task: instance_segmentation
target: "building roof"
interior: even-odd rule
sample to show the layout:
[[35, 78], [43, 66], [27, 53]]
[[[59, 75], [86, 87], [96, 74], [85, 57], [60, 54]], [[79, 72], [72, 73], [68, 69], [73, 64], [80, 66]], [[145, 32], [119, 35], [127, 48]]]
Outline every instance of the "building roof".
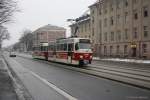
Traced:
[[46, 25], [42, 27], [41, 27], [34, 31], [35, 32], [48, 31], [65, 31], [66, 29], [62, 27], [56, 26], [49, 24], [47, 25]]
[[76, 18], [76, 22], [70, 25], [70, 27], [71, 27], [77, 24], [78, 23], [79, 24], [90, 20], [90, 15], [88, 14], [86, 15], [84, 15], [78, 18]]
[[97, 6], [99, 4], [104, 2], [104, 0], [97, 0], [96, 2], [89, 6], [89, 8], [94, 7], [92, 6]]

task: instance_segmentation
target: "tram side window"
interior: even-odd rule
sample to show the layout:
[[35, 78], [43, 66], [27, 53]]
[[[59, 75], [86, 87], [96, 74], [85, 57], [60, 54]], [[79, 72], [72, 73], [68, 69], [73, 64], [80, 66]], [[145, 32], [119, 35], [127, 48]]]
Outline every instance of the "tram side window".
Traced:
[[43, 46], [41, 46], [40, 51], [43, 51]]
[[46, 46], [41, 46], [41, 51], [47, 51], [48, 49], [48, 47]]
[[53, 52], [54, 48], [54, 45], [51, 45], [51, 49]]
[[35, 51], [35, 47], [34, 48], [33, 46], [32, 51]]
[[38, 48], [37, 46], [36, 50], [39, 51], [41, 51], [39, 46]]
[[56, 45], [53, 45], [53, 50], [56, 51]]
[[36, 47], [33, 47], [33, 51], [36, 51]]
[[33, 51], [39, 51], [39, 47], [33, 47]]
[[61, 51], [61, 44], [59, 44], [59, 51]]
[[79, 48], [78, 43], [76, 43], [75, 46], [75, 50], [78, 50]]
[[49, 48], [47, 48], [51, 51], [55, 50], [54, 49], [54, 45], [49, 45]]
[[59, 45], [62, 47], [60, 48], [62, 52], [64, 49], [64, 45], [63, 44]]
[[64, 51], [67, 51], [67, 44], [64, 44]]
[[69, 44], [68, 45], [68, 51], [73, 51], [74, 49], [73, 43]]
[[51, 50], [51, 45], [49, 45], [48, 49]]
[[60, 51], [60, 44], [57, 44], [57, 51]]
[[35, 50], [38, 51], [40, 50], [39, 47], [36, 47]]
[[46, 45], [45, 50], [48, 51], [48, 46], [47, 47]]
[[56, 50], [58, 51], [58, 43], [56, 46]]

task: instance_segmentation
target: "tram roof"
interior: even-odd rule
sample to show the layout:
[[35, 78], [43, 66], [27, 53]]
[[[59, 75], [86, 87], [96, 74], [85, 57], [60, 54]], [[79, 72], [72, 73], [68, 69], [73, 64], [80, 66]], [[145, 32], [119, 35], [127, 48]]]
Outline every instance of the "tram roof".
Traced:
[[56, 40], [57, 44], [59, 42], [63, 43], [67, 43], [70, 42], [68, 43], [75, 42], [76, 42], [81, 39], [86, 39], [91, 40], [88, 38], [80, 38], [76, 37], [72, 37], [70, 38], [61, 38]]
[[69, 39], [67, 40], [72, 39], [90, 39], [88, 38], [81, 38], [75, 37], [72, 37], [68, 38], [60, 38], [56, 40], [66, 40]]

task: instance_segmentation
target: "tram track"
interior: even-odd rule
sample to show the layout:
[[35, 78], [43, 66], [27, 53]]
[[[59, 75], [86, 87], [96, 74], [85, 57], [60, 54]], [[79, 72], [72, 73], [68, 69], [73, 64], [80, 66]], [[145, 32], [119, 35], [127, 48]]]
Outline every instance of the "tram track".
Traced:
[[135, 67], [121, 66], [116, 66], [112, 65], [114, 66], [110, 65], [98, 64], [93, 64], [95, 65], [91, 67], [96, 68], [100, 68], [95, 66], [102, 66], [112, 68], [116, 68], [128, 70], [136, 71], [143, 72], [150, 73], [150, 68], [143, 68]]
[[99, 72], [102, 72], [107, 73], [113, 75], [125, 77], [134, 79], [141, 80], [145, 81], [150, 82], [150, 76], [143, 75], [135, 74], [137, 73], [132, 73], [121, 71], [112, 70], [106, 69], [100, 68], [102, 69], [88, 68], [87, 69]]
[[110, 71], [115, 72], [117, 72], [121, 74], [122, 73], [130, 74], [140, 76], [138, 75], [145, 77], [150, 77], [150, 74], [147, 72], [143, 73], [145, 72], [135, 71], [124, 69], [117, 69], [113, 68], [101, 67], [95, 67], [91, 66], [93, 67], [87, 67], [86, 69], [94, 70], [97, 71], [104, 70], [105, 71], [106, 70], [112, 72]]
[[[63, 65], [58, 63], [54, 63], [41, 60], [39, 61], [41, 62], [43, 62], [48, 64], [52, 64], [56, 66], [65, 68], [71, 70], [73, 70], [84, 73], [96, 76], [108, 79], [120, 82], [143, 88], [150, 89], [150, 75], [148, 70], [138, 69], [128, 68], [124, 68], [116, 66], [103, 65], [90, 65], [86, 67], [78, 67], [67, 65]], [[29, 58], [21, 56], [19, 57], [21, 57], [29, 59]], [[38, 61], [40, 60], [36, 60]]]

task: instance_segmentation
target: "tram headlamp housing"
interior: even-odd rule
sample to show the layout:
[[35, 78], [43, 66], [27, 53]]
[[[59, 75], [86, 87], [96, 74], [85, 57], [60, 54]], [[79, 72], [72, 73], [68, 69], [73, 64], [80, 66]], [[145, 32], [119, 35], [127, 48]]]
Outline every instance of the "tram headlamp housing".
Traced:
[[91, 59], [94, 57], [91, 55], [90, 58]]
[[83, 55], [80, 55], [80, 59], [83, 59]]

